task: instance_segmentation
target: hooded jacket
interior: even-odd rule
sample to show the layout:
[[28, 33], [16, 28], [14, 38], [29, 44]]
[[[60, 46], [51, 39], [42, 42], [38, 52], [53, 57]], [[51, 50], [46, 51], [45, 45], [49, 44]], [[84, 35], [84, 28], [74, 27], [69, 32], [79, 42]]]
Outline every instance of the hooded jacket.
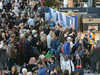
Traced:
[[94, 48], [90, 54], [90, 61], [95, 62], [96, 62], [100, 61], [100, 48], [99, 47], [95, 47], [97, 48]]

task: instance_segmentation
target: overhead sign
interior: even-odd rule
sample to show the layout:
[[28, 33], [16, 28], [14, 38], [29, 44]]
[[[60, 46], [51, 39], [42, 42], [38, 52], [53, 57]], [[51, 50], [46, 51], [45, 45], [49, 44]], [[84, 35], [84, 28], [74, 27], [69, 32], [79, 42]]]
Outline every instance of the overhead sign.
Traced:
[[62, 12], [66, 12], [70, 11], [75, 12], [87, 12], [87, 8], [58, 8], [58, 11]]
[[84, 23], [84, 31], [86, 31], [91, 27], [97, 30], [100, 30], [100, 23]]

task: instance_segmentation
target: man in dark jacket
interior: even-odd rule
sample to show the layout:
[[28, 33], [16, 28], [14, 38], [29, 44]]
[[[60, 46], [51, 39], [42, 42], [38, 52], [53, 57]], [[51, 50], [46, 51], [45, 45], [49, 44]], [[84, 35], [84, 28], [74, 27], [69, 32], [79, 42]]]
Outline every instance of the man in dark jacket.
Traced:
[[0, 55], [1, 67], [2, 68], [6, 66], [7, 55], [6, 44], [3, 44], [3, 46], [0, 50]]
[[93, 72], [94, 73], [95, 73], [96, 65], [97, 62], [100, 61], [100, 48], [96, 45], [98, 44], [94, 44], [94, 48], [90, 54], [91, 67], [91, 68]]
[[79, 46], [82, 45], [83, 41], [81, 38], [78, 43], [77, 41], [75, 44], [77, 50]]
[[86, 33], [83, 39], [83, 44], [86, 50], [89, 46], [88, 35]]
[[11, 4], [10, 0], [8, 0], [9, 2], [7, 4], [8, 11], [12, 8], [12, 4]]
[[44, 67], [42, 62], [38, 62], [38, 65], [39, 69], [37, 74], [40, 75], [46, 75], [46, 71], [45, 67]]
[[37, 48], [39, 44], [37, 36], [38, 35], [36, 30], [33, 30], [32, 32], [33, 36], [31, 42], [32, 42], [33, 54], [37, 54]]
[[47, 71], [49, 75], [50, 75], [51, 72], [55, 70], [53, 69], [58, 66], [57, 65], [55, 62], [55, 57], [51, 57], [51, 61], [50, 59], [51, 64], [49, 66]]
[[25, 42], [25, 47], [26, 59], [26, 63], [28, 63], [32, 55], [32, 51], [33, 53], [32, 48], [32, 47], [30, 43], [30, 42], [32, 39], [32, 37], [30, 35], [27, 40]]

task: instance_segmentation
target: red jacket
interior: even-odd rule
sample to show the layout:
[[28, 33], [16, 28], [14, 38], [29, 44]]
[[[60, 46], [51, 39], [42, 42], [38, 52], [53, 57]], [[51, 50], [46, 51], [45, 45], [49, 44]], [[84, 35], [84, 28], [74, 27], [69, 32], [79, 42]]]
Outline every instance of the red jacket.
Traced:
[[21, 53], [25, 52], [24, 47], [22, 47], [22, 46], [19, 42], [19, 52]]

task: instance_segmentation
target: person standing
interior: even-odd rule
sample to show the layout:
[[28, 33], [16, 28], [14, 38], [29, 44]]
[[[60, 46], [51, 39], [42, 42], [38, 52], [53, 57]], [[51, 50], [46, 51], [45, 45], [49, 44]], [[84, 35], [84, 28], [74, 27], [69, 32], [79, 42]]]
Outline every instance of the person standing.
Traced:
[[26, 55], [26, 63], [28, 63], [32, 55], [32, 51], [33, 53], [32, 48], [32, 47], [30, 43], [30, 42], [32, 39], [32, 37], [30, 35], [27, 40], [25, 42], [25, 47], [24, 47]]
[[38, 62], [38, 65], [39, 69], [37, 74], [40, 75], [46, 75], [46, 71], [45, 67], [44, 67], [42, 62]]
[[50, 75], [50, 73], [54, 71], [54, 68], [58, 66], [55, 62], [55, 57], [51, 57], [50, 62], [51, 63], [48, 67], [48, 71], [47, 69], [48, 75]]
[[67, 40], [65, 44], [64, 45], [64, 49], [65, 55], [68, 55], [69, 57], [70, 53], [70, 44], [71, 38], [69, 37], [67, 37]]
[[86, 49], [88, 49], [89, 45], [88, 36], [86, 33], [83, 39], [83, 44]]
[[48, 50], [51, 51], [51, 46], [50, 45], [52, 38], [52, 32], [51, 30], [47, 36], [47, 42]]
[[56, 56], [57, 53], [57, 49], [56, 51], [57, 47], [56, 42], [57, 42], [55, 33], [52, 38], [50, 46], [51, 46], [51, 53], [53, 56], [53, 52]]
[[94, 44], [94, 47], [91, 53], [90, 52], [90, 56], [91, 68], [93, 72], [94, 74], [95, 72], [96, 68], [96, 64], [99, 60], [100, 62], [100, 56], [99, 58], [100, 54], [100, 48], [96, 45], [98, 44]]
[[20, 62], [20, 66], [22, 66], [25, 61], [25, 56], [24, 51], [25, 53], [24, 46], [24, 40], [22, 39], [20, 39], [20, 42], [18, 46], [19, 46], [19, 52]]
[[68, 55], [65, 55], [64, 60], [63, 60], [61, 65], [61, 69], [64, 73], [65, 70], [68, 70], [69, 71], [69, 75], [71, 74], [71, 67], [69, 66], [72, 66], [72, 72], [74, 72], [74, 66], [73, 62], [69, 59]]
[[12, 4], [11, 4], [10, 0], [8, 0], [7, 7], [8, 11], [12, 8]]
[[29, 23], [29, 29], [31, 26], [31, 24], [34, 28], [34, 21], [31, 16], [30, 18], [29, 16], [28, 25]]
[[16, 60], [16, 54], [17, 50], [15, 48], [14, 44], [14, 40], [12, 38], [10, 42], [11, 44], [8, 45], [8, 51], [9, 63], [9, 71], [11, 71], [11, 69], [14, 64]]
[[25, 17], [29, 16], [28, 15], [28, 11], [27, 6], [25, 6], [24, 13]]
[[7, 54], [6, 45], [7, 44], [3, 44], [3, 46], [0, 50], [0, 58], [1, 64], [1, 68], [6, 67]]
[[37, 48], [39, 44], [37, 36], [37, 31], [35, 30], [32, 31], [33, 37], [31, 41], [32, 41], [33, 50], [33, 54], [37, 54]]

